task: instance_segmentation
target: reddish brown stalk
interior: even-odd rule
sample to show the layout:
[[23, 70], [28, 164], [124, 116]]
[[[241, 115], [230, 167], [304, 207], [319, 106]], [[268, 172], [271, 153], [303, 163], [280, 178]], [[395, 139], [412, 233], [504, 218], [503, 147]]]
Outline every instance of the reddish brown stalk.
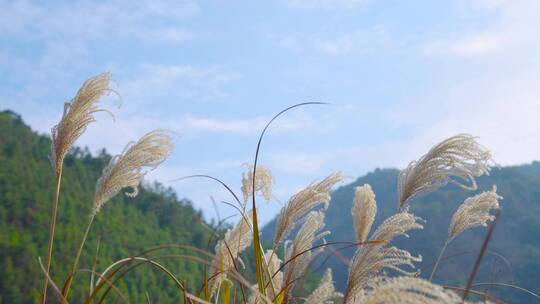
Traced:
[[469, 277], [462, 299], [463, 304], [467, 298], [479, 268], [482, 259], [487, 249], [487, 247], [492, 237], [495, 226], [500, 214], [500, 209], [498, 209], [495, 215], [495, 218], [491, 224], [485, 239], [483, 243], [480, 251], [474, 264], [473, 269]]

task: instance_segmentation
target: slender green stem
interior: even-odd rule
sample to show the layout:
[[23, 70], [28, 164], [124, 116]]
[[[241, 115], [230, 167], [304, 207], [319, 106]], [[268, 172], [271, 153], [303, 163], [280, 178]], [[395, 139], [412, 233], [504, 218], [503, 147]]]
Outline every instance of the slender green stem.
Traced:
[[71, 272], [63, 292], [63, 296], [67, 299], [71, 285], [76, 273], [76, 269], [77, 269], [81, 254], [89, 234], [89, 232], [93, 223], [95, 216], [95, 214], [91, 216], [82, 240], [78, 250], [77, 253]]
[[451, 240], [447, 239], [444, 244], [436, 261], [433, 268], [430, 276], [429, 279], [430, 283], [432, 281], [433, 277], [438, 266], [448, 245], [451, 242], [449, 241]]
[[[48, 244], [47, 263], [45, 270], [50, 277], [50, 272], [52, 261], [53, 244], [54, 240], [55, 230], [57, 215], [59, 200], [62, 173], [63, 169], [63, 163], [61, 163], [56, 178], [56, 187], [55, 198], [52, 207], [50, 224]], [[47, 294], [49, 278], [46, 275], [43, 290], [42, 300], [42, 304], [45, 304], [47, 299]]]

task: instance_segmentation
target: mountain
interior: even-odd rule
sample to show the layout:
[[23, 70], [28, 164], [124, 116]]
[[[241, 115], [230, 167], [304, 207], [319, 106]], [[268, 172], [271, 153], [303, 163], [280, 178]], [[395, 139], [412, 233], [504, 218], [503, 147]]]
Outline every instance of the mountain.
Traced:
[[[54, 175], [48, 159], [51, 141], [48, 137], [36, 134], [22, 121], [21, 117], [10, 111], [0, 112], [0, 270], [0, 303], [35, 303], [39, 300], [44, 277], [38, 262], [38, 257], [46, 258], [49, 221], [54, 190]], [[102, 271], [113, 261], [130, 256], [150, 247], [166, 244], [184, 244], [206, 249], [211, 230], [203, 220], [201, 213], [193, 208], [188, 200], [179, 200], [173, 191], [157, 184], [143, 186], [138, 196], [134, 198], [118, 195], [106, 204], [97, 217], [81, 259], [80, 268], [91, 269], [97, 251], [97, 270]], [[85, 149], [76, 148], [66, 157], [55, 241], [52, 275], [55, 282], [61, 285], [71, 265], [88, 221], [97, 179], [110, 158], [104, 151], [99, 156], [93, 156]], [[146, 303], [146, 293], [153, 303], [178, 303], [181, 296], [169, 278], [147, 265], [143, 265], [118, 282], [119, 288], [132, 303]], [[190, 286], [201, 281], [202, 266], [185, 259], [159, 260]], [[83, 293], [88, 293], [89, 273], [81, 272], [75, 280], [71, 303], [79, 303]], [[185, 250], [170, 249], [158, 251], [155, 255], [186, 254]]]
[[[497, 191], [503, 198], [501, 215], [488, 248], [488, 253], [482, 262], [476, 283], [494, 282], [512, 284], [540, 293], [540, 161], [528, 165], [494, 168], [489, 176], [484, 176], [478, 179], [478, 191], [470, 192], [449, 184], [438, 191], [417, 198], [412, 201], [410, 210], [418, 216], [426, 220], [424, 229], [412, 231], [409, 238], [399, 237], [393, 244], [408, 250], [414, 255], [422, 254], [423, 262], [418, 264], [422, 271], [422, 277], [429, 277], [431, 268], [445, 240], [452, 215], [465, 198], [480, 192], [490, 190], [493, 185], [497, 185]], [[333, 233], [327, 237], [328, 242], [355, 240], [351, 211], [355, 187], [367, 184], [371, 185], [376, 195], [378, 210], [372, 232], [384, 219], [397, 212], [397, 178], [399, 171], [395, 169], [378, 169], [333, 192], [330, 206], [326, 214], [327, 229]], [[442, 261], [434, 278], [435, 282], [453, 286], [464, 286], [488, 229], [480, 227], [465, 232], [450, 243], [445, 255], [450, 258]], [[325, 254], [316, 265], [326, 262], [323, 266], [333, 268], [336, 285], [343, 291], [348, 276], [346, 264], [354, 253], [354, 249], [346, 249], [338, 251], [342, 256], [338, 259], [334, 254], [328, 261], [324, 260], [330, 253]], [[511, 303], [532, 303], [536, 299], [523, 292], [507, 287], [481, 285], [475, 289], [489, 292]], [[276, 222], [271, 222], [263, 230], [263, 239], [271, 239]]]

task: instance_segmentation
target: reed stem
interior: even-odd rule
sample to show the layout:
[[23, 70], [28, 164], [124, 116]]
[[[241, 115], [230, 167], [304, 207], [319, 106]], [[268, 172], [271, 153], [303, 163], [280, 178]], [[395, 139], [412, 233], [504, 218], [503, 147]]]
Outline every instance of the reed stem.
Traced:
[[53, 244], [54, 240], [55, 230], [57, 215], [59, 200], [60, 191], [62, 174], [63, 168], [63, 163], [61, 163], [56, 177], [56, 187], [55, 198], [52, 206], [50, 226], [49, 232], [48, 247], [47, 260], [47, 264], [45, 269], [48, 275], [45, 278], [42, 297], [42, 304], [46, 303], [49, 279], [52, 260]]
[[73, 279], [74, 279], [82, 251], [89, 234], [89, 232], [93, 223], [95, 216], [96, 215], [92, 215], [88, 224], [82, 240], [78, 250], [77, 253], [71, 272], [69, 275], [68, 280], [65, 287], [63, 292], [63, 296], [67, 299], [68, 295]]
[[447, 239], [444, 244], [437, 259], [430, 275], [429, 280], [431, 282], [438, 266], [448, 245], [450, 242], [451, 241]]

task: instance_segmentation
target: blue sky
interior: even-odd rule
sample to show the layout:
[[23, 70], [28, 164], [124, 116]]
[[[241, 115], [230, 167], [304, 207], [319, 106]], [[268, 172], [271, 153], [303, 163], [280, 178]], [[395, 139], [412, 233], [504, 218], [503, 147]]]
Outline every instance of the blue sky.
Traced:
[[[540, 140], [540, 2], [533, 0], [380, 1], [371, 0], [183, 1], [138, 1], [116, 0], [100, 3], [93, 1], [0, 1], [0, 107], [15, 110], [35, 129], [47, 134], [60, 117], [64, 102], [70, 99], [85, 79], [102, 71], [111, 71], [116, 82], [115, 87], [122, 96], [122, 105], [114, 98], [106, 98], [102, 105], [116, 113], [116, 123], [104, 114], [77, 143], [95, 151], [104, 146], [112, 153], [119, 153], [126, 143], [155, 128], [168, 128], [178, 133], [175, 152], [163, 166], [147, 176], [173, 186], [181, 197], [188, 197], [211, 218], [215, 213], [210, 199], [230, 201], [230, 197], [213, 183], [203, 180], [169, 183], [171, 179], [191, 174], [209, 174], [220, 178], [238, 190], [244, 163], [251, 163], [258, 134], [266, 121], [282, 108], [305, 101], [324, 101], [331, 105], [306, 107], [292, 111], [272, 127], [263, 143], [261, 161], [273, 170], [276, 180], [275, 201], [260, 206], [264, 221], [269, 220], [295, 191], [335, 170], [341, 170], [352, 179], [378, 167], [403, 167], [441, 139], [462, 132], [480, 136], [480, 142], [492, 150], [495, 160], [502, 165], [525, 163], [539, 158]], [[218, 203], [222, 218], [235, 212], [228, 207]]]

